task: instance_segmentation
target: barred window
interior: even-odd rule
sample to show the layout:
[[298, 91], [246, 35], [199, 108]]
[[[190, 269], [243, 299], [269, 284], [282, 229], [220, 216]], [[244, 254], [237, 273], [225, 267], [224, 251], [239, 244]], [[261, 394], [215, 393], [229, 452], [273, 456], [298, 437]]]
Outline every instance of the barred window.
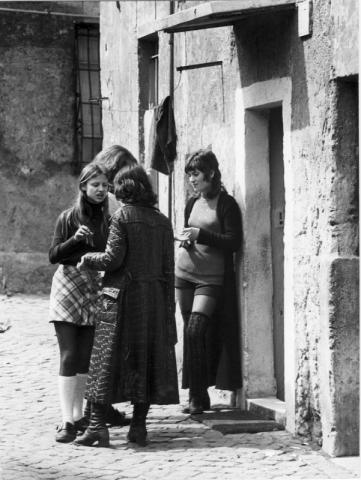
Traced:
[[75, 30], [76, 54], [76, 116], [77, 150], [78, 165], [80, 169], [90, 162], [94, 157], [102, 148], [103, 131], [102, 130], [102, 113], [100, 79], [99, 24], [76, 24]]

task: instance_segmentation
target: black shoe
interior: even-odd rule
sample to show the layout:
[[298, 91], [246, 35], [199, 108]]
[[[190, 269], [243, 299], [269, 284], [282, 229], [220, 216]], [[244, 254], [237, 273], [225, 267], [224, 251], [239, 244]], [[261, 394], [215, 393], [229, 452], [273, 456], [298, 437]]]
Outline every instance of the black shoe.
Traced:
[[77, 432], [84, 433], [87, 428], [89, 425], [89, 419], [86, 417], [82, 417], [82, 418], [74, 422], [74, 427], [76, 431]]
[[199, 399], [193, 398], [189, 404], [189, 413], [192, 415], [198, 414], [202, 414], [204, 410], [202, 401], [197, 400]]
[[130, 425], [131, 420], [127, 418], [126, 417], [125, 413], [118, 410], [112, 407], [108, 410], [108, 411], [106, 415], [106, 424], [110, 426], [125, 426]]
[[103, 428], [98, 430], [90, 430], [88, 427], [85, 432], [80, 436], [76, 438], [73, 443], [74, 445], [83, 446], [93, 446], [97, 441], [98, 447], [109, 447], [109, 432], [107, 428]]
[[203, 396], [201, 400], [190, 398], [189, 403], [189, 405], [183, 409], [182, 410], [183, 413], [190, 414], [194, 414], [203, 413], [204, 410], [210, 410], [211, 407], [210, 402], [210, 398], [208, 392], [206, 391]]
[[127, 435], [127, 438], [129, 442], [135, 443], [140, 446], [145, 447], [147, 444], [147, 432], [146, 427], [141, 425], [139, 426], [135, 425], [131, 425], [131, 426]]
[[73, 424], [69, 422], [65, 422], [67, 423], [61, 425], [57, 427], [57, 433], [55, 437], [55, 441], [62, 443], [69, 443], [73, 441], [76, 437], [76, 432], [75, 428]]

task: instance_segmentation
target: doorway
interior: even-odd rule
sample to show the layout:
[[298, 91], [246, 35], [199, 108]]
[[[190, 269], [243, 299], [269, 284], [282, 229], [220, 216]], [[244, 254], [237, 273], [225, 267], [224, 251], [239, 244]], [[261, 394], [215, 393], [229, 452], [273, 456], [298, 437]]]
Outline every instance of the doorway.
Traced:
[[292, 82], [289, 76], [255, 83], [236, 91], [237, 113], [235, 123], [237, 133], [235, 147], [239, 160], [236, 166], [236, 172], [239, 183], [235, 193], [241, 207], [244, 230], [244, 243], [239, 269], [240, 288], [239, 293], [239, 306], [241, 314], [242, 348], [242, 360], [244, 385], [238, 403], [256, 401], [283, 416], [287, 430], [295, 432], [295, 385], [297, 373], [295, 358], [294, 275], [293, 255], [294, 251], [294, 198], [291, 142], [292, 94]]
[[250, 381], [248, 385], [247, 398], [255, 398], [274, 397], [285, 402], [285, 341], [284, 326], [285, 270], [284, 266], [285, 250], [284, 242], [285, 212], [284, 150], [283, 108], [281, 101], [259, 107], [247, 109], [245, 113], [245, 139], [246, 167], [244, 179], [246, 195], [243, 216], [245, 240], [244, 259], [242, 274], [245, 298], [241, 304], [249, 310], [243, 312], [243, 317], [250, 321], [258, 335], [247, 336], [247, 348], [252, 354], [252, 363], [248, 363]]

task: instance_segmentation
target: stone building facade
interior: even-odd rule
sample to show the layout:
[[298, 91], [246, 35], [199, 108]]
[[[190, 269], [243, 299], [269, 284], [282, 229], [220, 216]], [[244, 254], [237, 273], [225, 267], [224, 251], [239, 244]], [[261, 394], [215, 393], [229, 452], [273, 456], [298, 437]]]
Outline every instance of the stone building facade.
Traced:
[[104, 146], [121, 142], [144, 162], [147, 158], [148, 118], [154, 106], [169, 94], [173, 100], [178, 143], [173, 175], [153, 174], [157, 182], [161, 209], [171, 216], [176, 231], [182, 227], [184, 204], [188, 193], [184, 171], [186, 155], [195, 149], [210, 146], [219, 159], [224, 184], [240, 205], [243, 218], [244, 243], [237, 261], [243, 388], [236, 395], [240, 406], [273, 402], [275, 411], [285, 409], [286, 429], [301, 434], [312, 434], [331, 455], [352, 455], [358, 453], [359, 423], [358, 217], [358, 2], [354, 0], [237, 0], [202, 2], [191, 1], [161, 2], [134, 1], [101, 2], [100, 17]]
[[[80, 66], [76, 59], [85, 52], [81, 45], [78, 54], [75, 47], [82, 34], [82, 28], [99, 34], [99, 2], [0, 2], [0, 178], [2, 199], [0, 203], [0, 292], [28, 292], [49, 291], [53, 266], [49, 265], [48, 252], [57, 215], [71, 204], [77, 192], [76, 180], [82, 161], [80, 156], [79, 131], [83, 135], [86, 129], [81, 123], [77, 82]], [[94, 56], [99, 54], [99, 48], [94, 49], [93, 36], [89, 45]], [[97, 145], [95, 153], [102, 147]], [[98, 71], [90, 75], [100, 75]]]

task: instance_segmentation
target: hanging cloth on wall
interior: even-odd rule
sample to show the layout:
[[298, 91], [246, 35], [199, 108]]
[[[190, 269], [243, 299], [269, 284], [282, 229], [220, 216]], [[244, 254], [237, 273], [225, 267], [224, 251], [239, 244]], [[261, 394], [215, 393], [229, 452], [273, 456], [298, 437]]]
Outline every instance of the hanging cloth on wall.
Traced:
[[151, 166], [153, 154], [155, 143], [155, 107], [145, 111], [144, 118], [144, 167], [147, 171], [152, 168]]
[[150, 166], [157, 171], [167, 175], [173, 170], [173, 163], [176, 157], [176, 144], [177, 140], [173, 110], [170, 96], [166, 96], [159, 106], [154, 109], [154, 124], [155, 126], [152, 152]]

